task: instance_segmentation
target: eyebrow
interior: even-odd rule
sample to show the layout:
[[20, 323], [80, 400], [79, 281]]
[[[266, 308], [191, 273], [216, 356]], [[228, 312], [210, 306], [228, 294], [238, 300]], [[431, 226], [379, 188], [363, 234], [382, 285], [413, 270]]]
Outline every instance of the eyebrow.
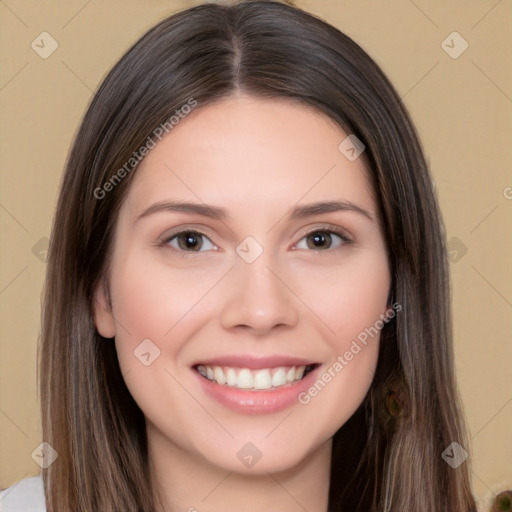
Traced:
[[[199, 215], [222, 221], [229, 218], [229, 212], [225, 208], [217, 206], [201, 203], [177, 201], [166, 201], [153, 204], [136, 217], [134, 223], [143, 218], [153, 214], [168, 211]], [[374, 221], [374, 216], [366, 210], [348, 201], [323, 201], [304, 205], [300, 205], [293, 207], [287, 217], [290, 219], [300, 219], [322, 214], [343, 211], [354, 212]]]

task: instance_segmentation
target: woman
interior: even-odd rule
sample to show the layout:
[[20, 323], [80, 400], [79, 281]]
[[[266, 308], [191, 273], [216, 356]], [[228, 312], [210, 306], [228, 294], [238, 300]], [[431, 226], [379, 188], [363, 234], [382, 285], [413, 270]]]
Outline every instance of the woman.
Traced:
[[165, 19], [139, 40], [110, 72], [89, 107], [72, 148], [61, 189], [49, 251], [40, 354], [43, 437], [58, 456], [43, 473], [47, 510], [102, 511], [230, 510], [387, 511], [475, 511], [466, 462], [448, 465], [445, 450], [467, 446], [453, 374], [448, 279], [442, 222], [419, 140], [403, 104], [382, 71], [358, 45], [333, 27], [294, 7], [273, 1], [246, 1], [233, 6], [203, 5]]

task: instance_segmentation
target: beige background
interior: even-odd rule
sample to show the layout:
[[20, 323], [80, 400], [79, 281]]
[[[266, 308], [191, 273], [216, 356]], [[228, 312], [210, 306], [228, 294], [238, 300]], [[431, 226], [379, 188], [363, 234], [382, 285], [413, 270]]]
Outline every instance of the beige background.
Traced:
[[[446, 1], [406, 0], [297, 0], [297, 4], [331, 22], [359, 42], [384, 69], [404, 99], [418, 127], [431, 166], [444, 215], [451, 248], [456, 361], [461, 394], [470, 431], [474, 489], [482, 504], [488, 502], [495, 492], [512, 487], [510, 468], [512, 457], [512, 374], [511, 370], [512, 299], [512, 202], [511, 147], [512, 74], [510, 65], [512, 32], [510, 0]], [[30, 456], [41, 441], [38, 412], [35, 360], [44, 269], [44, 250], [55, 205], [58, 186], [69, 145], [91, 96], [110, 67], [146, 29], [178, 9], [200, 3], [195, 1], [73, 0], [8, 0], [0, 1], [2, 65], [0, 75], [2, 183], [0, 198], [1, 247], [0, 296], [1, 311], [0, 410], [1, 463], [0, 489], [41, 470]], [[59, 43], [56, 51], [44, 60], [31, 47], [31, 43], [45, 30]], [[455, 60], [443, 49], [442, 42], [455, 30], [470, 46]], [[462, 49], [463, 42], [452, 36], [447, 40], [452, 52]]]

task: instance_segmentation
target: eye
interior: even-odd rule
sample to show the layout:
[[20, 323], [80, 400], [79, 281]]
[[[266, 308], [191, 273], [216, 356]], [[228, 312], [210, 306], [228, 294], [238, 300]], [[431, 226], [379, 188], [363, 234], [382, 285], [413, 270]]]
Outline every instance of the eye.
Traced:
[[207, 250], [215, 250], [216, 247], [206, 235], [196, 231], [189, 230], [174, 234], [163, 242], [180, 251], [195, 252], [201, 252]]
[[309, 233], [303, 238], [299, 242], [294, 248], [300, 249], [321, 250], [334, 249], [344, 244], [352, 242], [344, 234], [331, 230], [318, 229]]

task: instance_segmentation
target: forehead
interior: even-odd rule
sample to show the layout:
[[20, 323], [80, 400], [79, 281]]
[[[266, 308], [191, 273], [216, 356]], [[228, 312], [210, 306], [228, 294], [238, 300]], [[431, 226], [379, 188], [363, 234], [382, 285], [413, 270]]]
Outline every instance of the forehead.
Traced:
[[134, 215], [150, 203], [175, 198], [218, 204], [243, 212], [274, 208], [278, 210], [303, 200], [309, 202], [328, 199], [343, 199], [361, 203], [367, 208], [374, 206], [368, 180], [368, 172], [361, 157], [351, 161], [339, 148], [348, 135], [329, 117], [310, 107], [289, 101], [238, 96], [227, 98], [216, 103], [198, 108], [184, 119], [150, 151], [137, 170], [130, 188], [125, 207]]

